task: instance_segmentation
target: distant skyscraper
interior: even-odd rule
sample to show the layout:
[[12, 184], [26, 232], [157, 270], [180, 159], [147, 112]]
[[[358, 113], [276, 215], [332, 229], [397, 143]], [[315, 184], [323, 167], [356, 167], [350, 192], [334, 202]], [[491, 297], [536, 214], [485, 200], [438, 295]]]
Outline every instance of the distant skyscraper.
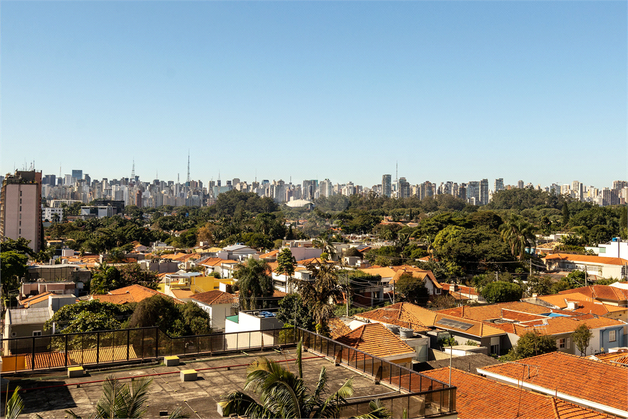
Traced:
[[480, 182], [479, 201], [481, 205], [484, 205], [488, 204], [489, 198], [489, 186], [488, 179], [482, 179]]
[[470, 181], [467, 186], [466, 194], [466, 198], [468, 202], [474, 205], [476, 205], [480, 204], [480, 182], [476, 181]]
[[523, 189], [524, 187], [524, 182], [523, 180], [519, 180], [517, 186], [519, 189]]
[[391, 197], [392, 193], [392, 188], [391, 175], [389, 174], [384, 174], [382, 178], [382, 195], [385, 197]]
[[3, 181], [0, 197], [0, 238], [5, 237], [13, 239], [24, 238], [30, 241], [29, 245], [34, 252], [38, 252], [41, 248], [43, 240], [41, 197], [41, 184], [42, 176], [41, 172], [29, 171], [16, 171], [14, 175], [7, 175]]
[[410, 197], [410, 185], [408, 181], [407, 181], [405, 177], [401, 177], [400, 179], [399, 177], [399, 188], [398, 197], [401, 198], [406, 198]]
[[503, 190], [504, 190], [504, 183], [503, 178], [499, 178], [495, 180], [495, 182], [494, 191], [497, 192]]
[[71, 177], [76, 180], [82, 180], [83, 178], [83, 171], [81, 170], [72, 170], [72, 174]]

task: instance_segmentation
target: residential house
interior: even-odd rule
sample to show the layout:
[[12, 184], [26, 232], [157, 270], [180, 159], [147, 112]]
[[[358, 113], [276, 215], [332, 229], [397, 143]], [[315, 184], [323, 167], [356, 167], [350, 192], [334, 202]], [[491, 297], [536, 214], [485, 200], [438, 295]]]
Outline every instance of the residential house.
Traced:
[[[416, 351], [383, 325], [378, 323], [371, 323], [362, 325], [356, 329], [338, 337], [335, 340], [340, 343], [354, 348], [365, 353], [408, 368], [412, 368], [412, 362], [416, 355]], [[363, 356], [359, 359], [361, 354], [357, 354], [360, 365], [365, 362], [365, 368], [369, 369], [368, 364], [372, 362], [372, 358]], [[344, 350], [342, 356], [346, 358], [349, 355]]]
[[584, 419], [605, 418], [609, 419], [613, 417], [602, 413], [596, 410], [555, 397], [551, 394], [546, 395], [517, 386], [509, 385], [454, 368], [441, 368], [422, 372], [425, 376], [456, 386], [456, 408], [459, 419], [498, 419], [507, 418], [536, 419], [541, 418], [550, 419], [572, 419], [577, 418]]
[[213, 290], [205, 292], [195, 294], [190, 297], [192, 302], [196, 304], [209, 314], [212, 329], [221, 330], [225, 330], [225, 322], [227, 317], [237, 314], [238, 300], [235, 295], [217, 290]]
[[[137, 303], [145, 299], [158, 295], [164, 296], [170, 298], [162, 293], [140, 285], [135, 284], [130, 286], [117, 289], [111, 291], [107, 294], [101, 295], [94, 294], [90, 296], [90, 299], [96, 299], [105, 302], [116, 304]], [[182, 302], [179, 300], [175, 299], [175, 302], [180, 303]]]
[[574, 346], [572, 335], [579, 325], [584, 323], [590, 328], [593, 335], [587, 353], [595, 353], [604, 351], [613, 342], [612, 346], [622, 346], [626, 335], [625, 323], [621, 321], [589, 314], [551, 308], [544, 305], [534, 304], [527, 302], [510, 302], [480, 306], [463, 306], [452, 309], [440, 310], [439, 313], [455, 316], [464, 319], [470, 319], [488, 324], [507, 333], [508, 339], [508, 345], [503, 349], [509, 349], [517, 344], [520, 337], [529, 332], [534, 332], [551, 336], [556, 340], [558, 350], [574, 354], [578, 351]]
[[560, 294], [539, 296], [528, 301], [544, 302], [548, 307], [581, 314], [594, 314], [603, 317], [626, 321], [628, 312], [628, 307], [622, 306], [618, 306], [597, 301], [591, 297], [578, 292], [565, 292], [564, 294]]
[[238, 244], [225, 247], [221, 251], [217, 253], [217, 257], [230, 260], [241, 261], [258, 255], [258, 252], [254, 249], [245, 245]]
[[604, 257], [599, 256], [583, 255], [560, 253], [545, 256], [544, 261], [548, 271], [571, 271], [578, 270], [586, 272], [587, 274], [606, 278], [626, 278], [627, 270], [628, 260], [620, 258]]
[[[10, 309], [6, 310], [4, 320], [4, 337], [9, 338], [34, 337], [53, 334], [53, 330], [45, 330], [43, 326], [54, 314], [52, 307], [47, 307], [24, 309]], [[9, 344], [4, 345], [4, 355], [21, 353], [27, 350], [33, 350], [32, 345], [33, 341], [28, 339], [21, 339], [13, 341]], [[40, 350], [39, 347], [34, 349]], [[44, 344], [44, 348], [48, 343]]]
[[491, 354], [504, 354], [510, 346], [506, 332], [484, 322], [461, 318], [429, 310], [407, 302], [403, 302], [368, 312], [357, 314], [355, 318], [408, 328], [430, 337], [430, 348], [440, 348], [439, 340], [452, 336], [460, 343], [465, 344], [469, 342], [488, 348]]
[[553, 352], [512, 362], [498, 364], [478, 369], [478, 373], [486, 377], [518, 388], [525, 389], [553, 396], [564, 401], [615, 416], [627, 418], [628, 414], [628, 379], [628, 371], [625, 367], [612, 365], [582, 357], [567, 354], [560, 352]]

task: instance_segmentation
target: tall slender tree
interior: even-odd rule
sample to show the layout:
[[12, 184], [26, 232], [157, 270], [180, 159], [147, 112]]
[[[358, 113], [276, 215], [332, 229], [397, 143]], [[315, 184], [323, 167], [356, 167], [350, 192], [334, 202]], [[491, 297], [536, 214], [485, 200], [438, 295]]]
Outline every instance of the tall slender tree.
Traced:
[[237, 285], [239, 289], [240, 307], [245, 310], [252, 310], [264, 307], [265, 303], [264, 299], [272, 296], [274, 292], [274, 288], [269, 265], [264, 261], [251, 258], [244, 264], [239, 265], [233, 275], [237, 280]]

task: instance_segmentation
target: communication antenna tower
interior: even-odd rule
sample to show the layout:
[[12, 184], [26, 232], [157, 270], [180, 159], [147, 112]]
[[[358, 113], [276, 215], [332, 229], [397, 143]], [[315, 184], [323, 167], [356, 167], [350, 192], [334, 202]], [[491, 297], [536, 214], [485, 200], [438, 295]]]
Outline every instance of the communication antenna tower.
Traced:
[[135, 180], [135, 167], [134, 158], [133, 161], [132, 168], [131, 179], [134, 180]]
[[190, 150], [188, 150], [188, 157], [187, 174], [187, 184], [189, 185], [191, 180], [190, 177]]

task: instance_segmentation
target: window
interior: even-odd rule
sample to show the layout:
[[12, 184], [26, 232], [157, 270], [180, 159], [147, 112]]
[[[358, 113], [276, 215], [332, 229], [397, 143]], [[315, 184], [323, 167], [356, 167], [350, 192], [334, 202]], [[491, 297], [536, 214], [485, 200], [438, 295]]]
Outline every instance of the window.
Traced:
[[557, 348], [560, 349], [565, 349], [566, 347], [566, 339], [564, 338], [559, 338], [561, 339], [557, 339]]
[[42, 334], [41, 330], [37, 330], [32, 332], [32, 336], [41, 336]]
[[610, 332], [609, 330], [609, 342], [615, 342], [616, 340], [616, 332], [615, 330], [611, 330]]

